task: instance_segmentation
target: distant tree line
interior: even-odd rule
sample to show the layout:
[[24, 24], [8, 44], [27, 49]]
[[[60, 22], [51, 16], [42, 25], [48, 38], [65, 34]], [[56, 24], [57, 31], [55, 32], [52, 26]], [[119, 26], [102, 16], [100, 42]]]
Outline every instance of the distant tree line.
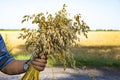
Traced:
[[91, 31], [120, 31], [119, 29], [97, 29], [95, 30], [88, 30]]
[[0, 31], [19, 31], [21, 29], [0, 29]]
[[[120, 29], [98, 29], [94, 30], [90, 29], [87, 31], [120, 31]], [[0, 29], [0, 31], [20, 31], [20, 29]]]

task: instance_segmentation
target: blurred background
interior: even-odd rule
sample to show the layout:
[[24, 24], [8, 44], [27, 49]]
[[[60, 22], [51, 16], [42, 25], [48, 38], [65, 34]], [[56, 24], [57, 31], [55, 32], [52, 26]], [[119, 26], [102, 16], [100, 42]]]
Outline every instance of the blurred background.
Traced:
[[[80, 42], [77, 43], [81, 46], [80, 47], [76, 47], [71, 49], [74, 54], [77, 65], [78, 66], [84, 65], [93, 66], [114, 66], [119, 67], [120, 65], [120, 21], [120, 15], [119, 17], [120, 11], [120, 0], [3, 0], [1, 1], [0, 2], [0, 32], [4, 38], [5, 41], [8, 49], [9, 50], [11, 55], [12, 55], [17, 59], [29, 59], [30, 57], [29, 51], [28, 53], [25, 49], [25, 48], [24, 44], [25, 40], [18, 39], [19, 34], [21, 33], [20, 29], [24, 27], [31, 28], [36, 28], [29, 24], [27, 23], [21, 24], [22, 18], [24, 15], [28, 15], [35, 14], [40, 12], [44, 12], [45, 13], [47, 11], [52, 14], [54, 14], [54, 13], [62, 8], [63, 4], [66, 4], [68, 13], [70, 13], [71, 17], [73, 17], [73, 15], [80, 13], [82, 17], [82, 18], [87, 24], [90, 28], [90, 30], [88, 32], [88, 38], [86, 38], [82, 35], [80, 36], [81, 38]], [[51, 63], [51, 61], [49, 59], [48, 65], [52, 64]], [[55, 64], [60, 66], [59, 62]]]

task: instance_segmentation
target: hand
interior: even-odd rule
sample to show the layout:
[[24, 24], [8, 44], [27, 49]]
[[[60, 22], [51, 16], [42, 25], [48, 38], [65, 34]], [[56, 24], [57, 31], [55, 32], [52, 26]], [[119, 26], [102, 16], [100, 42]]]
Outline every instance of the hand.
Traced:
[[40, 71], [43, 71], [44, 70], [47, 63], [47, 57], [43, 55], [43, 56], [40, 57], [42, 58], [36, 58], [30, 62], [33, 64], [34, 68]]

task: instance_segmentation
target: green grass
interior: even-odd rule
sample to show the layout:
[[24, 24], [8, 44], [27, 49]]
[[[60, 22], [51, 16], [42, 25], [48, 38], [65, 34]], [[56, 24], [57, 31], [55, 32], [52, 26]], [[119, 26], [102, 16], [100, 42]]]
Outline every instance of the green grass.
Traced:
[[111, 66], [116, 67], [120, 67], [120, 60], [112, 59], [106, 59], [103, 57], [97, 56], [99, 55], [94, 55], [94, 57], [91, 56], [87, 57], [79, 56], [75, 56], [76, 64], [78, 66], [106, 66], [113, 67]]
[[[74, 58], [76, 62], [76, 66], [79, 66], [77, 67], [82, 66], [107, 66], [116, 67], [120, 67], [120, 59], [112, 58], [114, 57], [110, 55], [96, 54], [81, 53], [77, 54], [74, 53]], [[30, 54], [24, 55], [26, 54], [21, 54], [17, 55], [12, 55], [16, 58], [14, 59], [21, 60], [25, 60], [30, 59]], [[56, 60], [57, 61], [53, 64], [56, 66], [62, 66], [62, 63], [60, 61]], [[47, 65], [50, 66], [54, 63], [53, 62], [51, 59], [48, 59]], [[69, 62], [67, 66], [70, 67], [70, 66]]]
[[26, 60], [30, 59], [30, 55], [17, 55], [15, 56], [13, 55], [15, 59], [20, 60]]
[[[85, 47], [80, 47], [72, 48], [71, 50], [74, 55], [74, 58], [76, 62], [77, 67], [78, 66], [107, 66], [120, 67], [120, 53], [119, 55], [120, 50], [120, 46], [111, 46], [101, 47], [103, 46], [99, 47], [95, 46], [96, 47], [90, 47], [92, 46], [87, 47], [83, 46]], [[21, 59], [23, 60], [28, 59], [30, 58], [30, 54], [20, 54], [16, 55], [12, 55], [17, 59]], [[61, 66], [62, 64], [60, 61], [56, 60], [56, 63], [53, 65], [57, 66]], [[48, 65], [52, 65], [53, 63], [51, 62], [54, 62], [50, 59], [48, 59]], [[70, 66], [69, 62], [68, 64], [68, 68]]]

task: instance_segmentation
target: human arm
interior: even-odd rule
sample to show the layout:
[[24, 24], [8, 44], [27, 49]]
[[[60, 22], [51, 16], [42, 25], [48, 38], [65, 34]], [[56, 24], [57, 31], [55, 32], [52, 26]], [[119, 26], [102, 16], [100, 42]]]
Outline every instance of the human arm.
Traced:
[[[24, 68], [23, 68], [26, 61], [24, 60], [12, 60], [10, 63], [1, 70], [3, 73], [11, 75], [15, 75], [20, 74], [25, 72]], [[33, 64], [34, 68], [40, 71], [43, 71], [45, 67], [47, 62], [47, 58], [45, 57], [43, 57], [39, 59], [37, 57], [35, 60], [31, 60], [30, 63]]]

